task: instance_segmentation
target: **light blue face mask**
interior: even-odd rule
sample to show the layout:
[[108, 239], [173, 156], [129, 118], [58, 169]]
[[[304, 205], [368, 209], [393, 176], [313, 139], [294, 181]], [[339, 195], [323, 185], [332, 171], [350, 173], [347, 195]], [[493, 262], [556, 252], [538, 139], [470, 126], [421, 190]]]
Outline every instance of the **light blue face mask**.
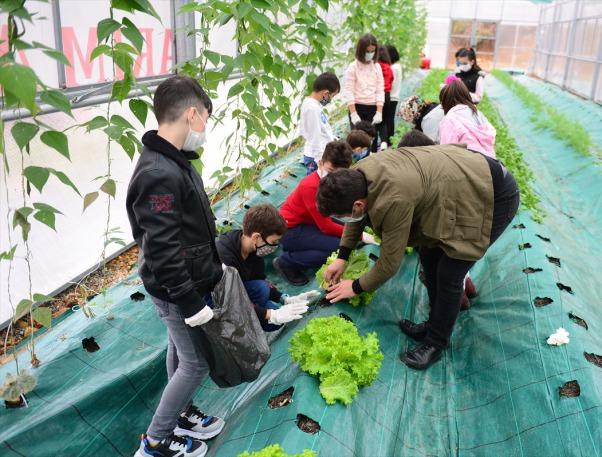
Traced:
[[375, 52], [366, 52], [365, 55], [365, 61], [372, 61], [375, 55]]
[[341, 222], [345, 224], [350, 223], [360, 222], [366, 217], [366, 213], [361, 216], [356, 217], [350, 216], [331, 216], [332, 218]]
[[356, 153], [353, 153], [352, 157], [355, 162], [356, 162], [368, 156], [369, 152], [369, 148], [366, 148]]

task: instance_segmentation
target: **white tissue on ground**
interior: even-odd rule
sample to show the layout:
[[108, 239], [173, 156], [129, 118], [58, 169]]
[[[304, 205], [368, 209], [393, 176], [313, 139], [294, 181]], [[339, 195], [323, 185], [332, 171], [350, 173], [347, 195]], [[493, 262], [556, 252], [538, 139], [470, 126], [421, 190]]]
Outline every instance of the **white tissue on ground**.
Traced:
[[569, 333], [563, 328], [558, 328], [555, 333], [552, 334], [547, 340], [547, 344], [559, 346], [564, 344], [568, 344], [570, 340], [569, 337]]

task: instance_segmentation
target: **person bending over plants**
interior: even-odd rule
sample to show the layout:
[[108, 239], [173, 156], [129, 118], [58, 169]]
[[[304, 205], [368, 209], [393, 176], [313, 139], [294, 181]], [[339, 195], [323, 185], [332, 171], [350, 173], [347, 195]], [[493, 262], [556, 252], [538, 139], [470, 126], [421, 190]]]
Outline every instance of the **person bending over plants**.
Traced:
[[353, 130], [346, 136], [346, 141], [350, 146], [353, 152], [352, 158], [354, 163], [368, 156], [370, 152], [370, 145], [372, 144], [373, 138], [371, 137], [365, 132], [361, 130]]
[[142, 138], [144, 148], [132, 175], [127, 192], [126, 208], [133, 235], [141, 251], [139, 274], [168, 333], [167, 360], [168, 381], [146, 434], [142, 436], [136, 457], [203, 457], [207, 451], [207, 445], [201, 440], [213, 438], [225, 427], [223, 419], [203, 414], [192, 402], [195, 391], [209, 372], [209, 365], [199, 349], [202, 345], [201, 333], [197, 327], [213, 319], [211, 292], [222, 277], [222, 267], [214, 242], [216, 231], [214, 219], [201, 177], [189, 161], [200, 157], [194, 152], [205, 142], [208, 119], [212, 111], [212, 102], [196, 80], [183, 76], [173, 76], [160, 84], [155, 92], [153, 106], [159, 129], [146, 132]]
[[[440, 359], [443, 350], [448, 347], [455, 322], [459, 313], [465, 275], [504, 231], [517, 211], [520, 201], [519, 191], [513, 176], [498, 161], [456, 145], [437, 145], [388, 150], [362, 160], [349, 169], [337, 170], [320, 180], [316, 205], [323, 216], [337, 217], [346, 223], [337, 258], [324, 273], [325, 280], [333, 284], [328, 290], [326, 298], [333, 303], [375, 290], [396, 274], [407, 246], [419, 247], [419, 257], [426, 276], [426, 285], [431, 307], [428, 320], [418, 324], [405, 320], [400, 322], [401, 330], [421, 344], [399, 356], [404, 363], [413, 369], [425, 369]], [[347, 259], [360, 240], [367, 225], [382, 239], [379, 259], [371, 270], [356, 280], [340, 280], [345, 270]]]
[[318, 291], [312, 291], [291, 297], [283, 293], [267, 282], [264, 265], [264, 258], [277, 250], [280, 240], [287, 230], [287, 226], [285, 221], [274, 206], [267, 204], [262, 204], [250, 208], [244, 216], [242, 230], [234, 230], [221, 235], [217, 243], [217, 247], [221, 261], [226, 265], [234, 267], [238, 271], [264, 331], [274, 331], [280, 328], [283, 324], [302, 318], [303, 314], [307, 312], [310, 301], [321, 295]]
[[[331, 253], [337, 249], [343, 232], [343, 225], [335, 222], [329, 217], [321, 215], [316, 206], [316, 196], [320, 180], [336, 169], [350, 167], [352, 160], [352, 149], [345, 141], [334, 141], [327, 144], [323, 156], [318, 162], [318, 170], [301, 180], [298, 186], [288, 197], [280, 209], [280, 213], [285, 220], [288, 228], [280, 243], [284, 251], [282, 255], [273, 261], [274, 268], [290, 283], [294, 285], [306, 285], [309, 281], [303, 270], [322, 266]], [[364, 234], [363, 238], [365, 242], [373, 243], [374, 239], [370, 234]]]

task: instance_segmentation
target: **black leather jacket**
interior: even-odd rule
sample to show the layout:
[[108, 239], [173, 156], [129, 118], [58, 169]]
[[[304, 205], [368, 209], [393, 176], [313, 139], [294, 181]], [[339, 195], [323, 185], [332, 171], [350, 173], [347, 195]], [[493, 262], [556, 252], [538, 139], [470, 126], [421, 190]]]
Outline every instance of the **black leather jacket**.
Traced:
[[126, 205], [133, 236], [140, 248], [139, 274], [148, 292], [153, 296], [179, 305], [185, 318], [194, 315], [205, 306], [205, 295], [212, 290], [222, 276], [221, 264], [215, 245], [216, 230], [214, 217], [200, 176], [189, 161], [199, 157], [196, 153], [178, 150], [154, 131], [148, 131], [142, 138], [144, 148], [128, 187]]

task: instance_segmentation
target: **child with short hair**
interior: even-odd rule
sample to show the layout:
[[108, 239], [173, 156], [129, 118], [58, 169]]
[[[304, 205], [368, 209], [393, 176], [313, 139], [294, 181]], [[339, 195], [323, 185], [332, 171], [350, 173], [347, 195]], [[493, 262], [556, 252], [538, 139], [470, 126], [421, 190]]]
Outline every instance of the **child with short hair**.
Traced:
[[300, 132], [301, 136], [305, 139], [303, 154], [304, 163], [307, 169], [307, 174], [311, 173], [317, 169], [317, 162], [321, 157], [327, 143], [335, 139], [333, 130], [325, 113], [323, 108], [329, 104], [332, 100], [340, 91], [340, 83], [336, 75], [330, 72], [326, 72], [318, 76], [313, 82], [312, 93], [306, 98], [301, 107]]
[[250, 208], [244, 216], [242, 230], [234, 230], [221, 235], [217, 243], [217, 247], [221, 260], [225, 265], [233, 267], [238, 271], [264, 331], [274, 331], [278, 329], [285, 323], [300, 319], [308, 309], [309, 300], [320, 295], [315, 291], [293, 297], [283, 294], [266, 280], [264, 258], [272, 253], [278, 248], [280, 240], [287, 230], [286, 222], [274, 206], [267, 204], [261, 204]]
[[195, 391], [209, 373], [209, 366], [202, 352], [202, 332], [197, 328], [213, 318], [211, 292], [222, 276], [222, 267], [214, 242], [216, 231], [213, 214], [200, 176], [190, 161], [199, 158], [195, 151], [204, 144], [208, 120], [212, 111], [212, 102], [198, 82], [188, 77], [178, 75], [168, 78], [157, 87], [153, 100], [154, 112], [160, 128], [146, 132], [142, 138], [144, 147], [128, 186], [126, 205], [133, 236], [141, 250], [139, 271], [140, 277], [155, 306], [157, 313], [167, 328], [168, 338], [166, 358], [168, 381], [146, 434], [142, 436], [136, 457], [203, 457], [207, 451], [207, 445], [201, 440], [209, 439], [220, 433], [224, 426], [223, 419], [203, 414], [192, 402]]
[[369, 155], [370, 151], [370, 147], [373, 139], [365, 132], [361, 130], [353, 130], [347, 135], [346, 142], [351, 146], [353, 153], [352, 157], [354, 163], [364, 158]]

